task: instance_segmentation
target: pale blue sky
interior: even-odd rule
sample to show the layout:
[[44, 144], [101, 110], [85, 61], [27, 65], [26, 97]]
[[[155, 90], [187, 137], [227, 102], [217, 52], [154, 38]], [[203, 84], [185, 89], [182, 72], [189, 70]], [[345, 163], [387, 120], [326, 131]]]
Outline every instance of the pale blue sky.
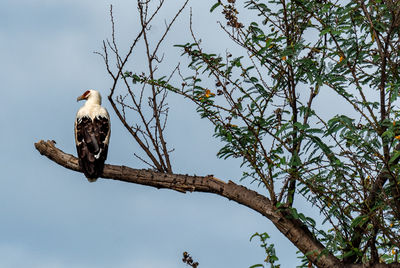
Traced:
[[[243, 206], [214, 195], [195, 193], [185, 194], [126, 183], [104, 180], [89, 184], [82, 174], [64, 169], [40, 155], [34, 148], [33, 143], [41, 139], [54, 139], [62, 150], [75, 154], [73, 134], [73, 121], [77, 110], [83, 103], [76, 103], [76, 97], [89, 88], [97, 89], [105, 96], [112, 82], [107, 75], [101, 58], [92, 52], [101, 49], [101, 41], [110, 36], [109, 4], [113, 2], [119, 39], [122, 47], [128, 45], [137, 28], [137, 16], [134, 1], [44, 0], [5, 0], [0, 2], [0, 51], [1, 59], [0, 140], [2, 171], [0, 182], [0, 267], [94, 267], [146, 267], [163, 268], [186, 267], [181, 260], [183, 251], [188, 251], [200, 263], [200, 267], [246, 267], [262, 261], [265, 256], [257, 241], [248, 242], [254, 232], [268, 232], [276, 246], [282, 267], [294, 267], [298, 262], [294, 248], [267, 219]], [[213, 128], [196, 114], [192, 105], [180, 97], [171, 95], [171, 109], [167, 138], [170, 145], [175, 148], [172, 158], [175, 172], [203, 175], [212, 174], [224, 180], [230, 179], [238, 183], [241, 174], [238, 161], [223, 161], [214, 157], [220, 145], [212, 136]], [[140, 150], [119, 123], [107, 101], [103, 98], [112, 118], [112, 132], [108, 163], [128, 165], [135, 168], [145, 168], [132, 154]], [[194, 27], [207, 47], [224, 53], [226, 46], [219, 38], [222, 33], [216, 24], [217, 15], [207, 13], [214, 1], [193, 1]], [[165, 47], [167, 62], [176, 63], [180, 52], [171, 45], [190, 41], [188, 26], [188, 10], [186, 10]], [[178, 6], [175, 1], [170, 1], [161, 15], [170, 17]], [[163, 20], [158, 20], [153, 30], [156, 35], [164, 28]], [[140, 54], [134, 66], [140, 69]]]

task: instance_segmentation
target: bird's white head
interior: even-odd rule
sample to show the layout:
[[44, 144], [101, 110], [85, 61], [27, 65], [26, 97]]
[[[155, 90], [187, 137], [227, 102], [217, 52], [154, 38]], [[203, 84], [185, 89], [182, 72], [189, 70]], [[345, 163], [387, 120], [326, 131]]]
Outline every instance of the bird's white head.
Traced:
[[87, 100], [86, 104], [96, 104], [101, 105], [101, 96], [99, 92], [95, 90], [91, 89], [92, 90], [88, 90], [76, 99], [78, 100], [76, 101]]

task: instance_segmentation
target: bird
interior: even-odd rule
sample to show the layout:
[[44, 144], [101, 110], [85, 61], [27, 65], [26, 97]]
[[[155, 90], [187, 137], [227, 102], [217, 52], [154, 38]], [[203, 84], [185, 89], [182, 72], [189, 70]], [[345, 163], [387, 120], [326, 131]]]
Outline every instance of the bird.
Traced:
[[85, 91], [81, 96], [77, 97], [77, 101], [86, 100], [85, 104], [77, 111], [75, 122], [75, 139], [79, 165], [89, 182], [94, 182], [102, 175], [104, 167], [104, 163], [107, 157], [111, 128], [109, 115], [106, 109], [101, 106], [101, 94], [97, 91], [92, 89]]

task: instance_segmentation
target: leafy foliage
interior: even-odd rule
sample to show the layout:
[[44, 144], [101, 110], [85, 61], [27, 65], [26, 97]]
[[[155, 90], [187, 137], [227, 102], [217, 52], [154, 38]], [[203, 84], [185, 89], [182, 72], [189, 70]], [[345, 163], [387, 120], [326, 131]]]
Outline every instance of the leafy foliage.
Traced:
[[[242, 54], [225, 51], [206, 52], [191, 29], [193, 40], [185, 44], [176, 45], [189, 62], [185, 70], [177, 69], [182, 82], [180, 86], [174, 85], [165, 79], [126, 73], [133, 83], [141, 83], [164, 88], [184, 96], [194, 103], [201, 117], [209, 120], [215, 127], [215, 136], [224, 143], [217, 156], [223, 158], [241, 158], [243, 168], [243, 178], [259, 184], [276, 207], [310, 228], [317, 239], [323, 243], [327, 250], [347, 263], [390, 263], [398, 260], [400, 212], [399, 164], [400, 152], [400, 128], [398, 120], [399, 111], [394, 104], [399, 92], [400, 34], [400, 5], [398, 1], [350, 1], [344, 2], [325, 0], [306, 1], [248, 0], [239, 8], [234, 0], [218, 1], [211, 7], [210, 12], [221, 11], [227, 22], [219, 25], [230, 39], [242, 48]], [[320, 225], [294, 207], [296, 195], [302, 195], [325, 217]], [[272, 266], [276, 260], [275, 250], [266, 244], [267, 234], [257, 234]], [[251, 12], [254, 21], [245, 24], [240, 17], [242, 11]]]
[[[270, 268], [279, 268], [280, 266], [279, 264], [275, 264], [279, 259], [276, 255], [275, 251], [274, 244], [268, 244], [267, 241], [270, 237], [267, 233], [254, 233], [250, 239], [250, 242], [253, 238], [258, 237], [260, 240], [261, 244], [260, 246], [265, 250], [266, 258], [263, 262], [270, 264]], [[264, 267], [264, 265], [262, 264], [256, 264], [249, 267], [250, 268], [260, 267]]]

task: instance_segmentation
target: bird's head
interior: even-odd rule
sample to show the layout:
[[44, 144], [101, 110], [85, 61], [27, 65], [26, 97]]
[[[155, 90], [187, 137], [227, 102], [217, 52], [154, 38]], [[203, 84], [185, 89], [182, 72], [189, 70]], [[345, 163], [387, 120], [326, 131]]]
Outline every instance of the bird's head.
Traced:
[[86, 100], [100, 105], [101, 103], [101, 97], [99, 92], [91, 89], [92, 90], [89, 90], [85, 91], [82, 95], [77, 98], [77, 101]]

